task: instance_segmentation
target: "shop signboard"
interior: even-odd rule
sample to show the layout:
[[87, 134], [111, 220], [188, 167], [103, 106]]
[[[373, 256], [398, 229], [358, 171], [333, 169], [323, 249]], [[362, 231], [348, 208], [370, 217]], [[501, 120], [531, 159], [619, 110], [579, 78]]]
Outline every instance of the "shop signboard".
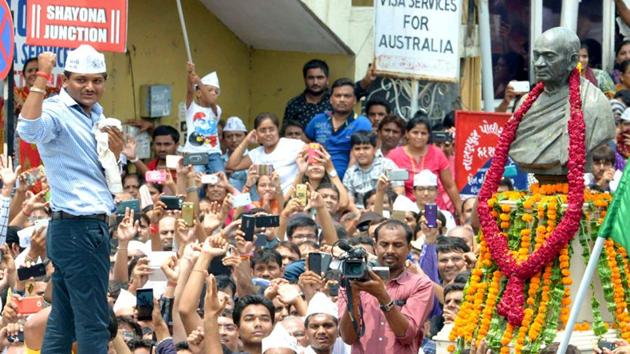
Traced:
[[455, 82], [459, 80], [460, 57], [459, 52], [460, 44], [461, 0], [443, 0], [437, 1], [415, 0], [374, 0], [375, 15], [374, 36], [374, 62], [376, 73], [381, 75], [420, 80]]

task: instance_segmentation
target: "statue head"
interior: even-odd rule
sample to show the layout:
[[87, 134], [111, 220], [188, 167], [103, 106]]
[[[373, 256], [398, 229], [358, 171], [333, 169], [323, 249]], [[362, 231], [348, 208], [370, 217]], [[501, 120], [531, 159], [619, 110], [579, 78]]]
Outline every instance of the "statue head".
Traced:
[[555, 27], [544, 32], [534, 42], [533, 54], [534, 66], [536, 81], [541, 81], [545, 83], [546, 88], [560, 87], [567, 84], [570, 73], [576, 67], [579, 56], [580, 41], [577, 35], [569, 29], [564, 27]]

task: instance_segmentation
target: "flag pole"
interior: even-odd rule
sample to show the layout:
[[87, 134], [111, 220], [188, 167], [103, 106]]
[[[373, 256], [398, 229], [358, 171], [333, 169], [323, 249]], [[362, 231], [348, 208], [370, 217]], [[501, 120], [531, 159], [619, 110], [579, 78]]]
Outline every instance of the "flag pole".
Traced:
[[562, 340], [558, 349], [557, 354], [565, 354], [567, 348], [578, 316], [579, 309], [585, 297], [591, 282], [592, 276], [596, 269], [604, 244], [605, 238], [598, 236], [589, 259], [586, 269], [583, 275], [574, 301], [571, 309], [569, 318], [562, 337]]
[[188, 58], [188, 62], [192, 62], [192, 57], [188, 38], [186, 26], [184, 17], [181, 4], [181, 0], [176, 0], [179, 16], [180, 22], [182, 29], [184, 40], [184, 42]]

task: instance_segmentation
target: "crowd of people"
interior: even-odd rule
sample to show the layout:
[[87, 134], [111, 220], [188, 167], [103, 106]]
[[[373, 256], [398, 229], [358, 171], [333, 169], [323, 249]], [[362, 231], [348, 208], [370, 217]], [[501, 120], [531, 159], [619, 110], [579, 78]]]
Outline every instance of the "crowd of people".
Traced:
[[[329, 67], [321, 60], [309, 60], [303, 67], [304, 92], [289, 100], [282, 122], [274, 113], [258, 113], [249, 129], [240, 117], [225, 117], [220, 106], [220, 86], [217, 72], [200, 77], [191, 62], [187, 67], [187, 132], [182, 137], [176, 128], [147, 121], [129, 122], [152, 135], [152, 160], [137, 159], [135, 140], [113, 127], [99, 125], [104, 113], [99, 103], [107, 77], [104, 57], [93, 49], [83, 45], [68, 55], [63, 89], [55, 97], [43, 89], [56, 57], [48, 52], [28, 64], [37, 66], [24, 72], [30, 87], [20, 108], [17, 132], [24, 144], [34, 143], [44, 165], [24, 170], [5, 157], [0, 173], [2, 192], [0, 207], [1, 267], [0, 294], [3, 303], [0, 342], [9, 353], [214, 353], [288, 354], [435, 353], [434, 336], [456, 317], [470, 272], [477, 262], [475, 196], [461, 197], [454, 182], [453, 125], [452, 114], [437, 127], [421, 112], [406, 120], [392, 113], [387, 101], [366, 101], [364, 112], [355, 112], [356, 103], [374, 78], [370, 70], [360, 82], [342, 78], [329, 83]], [[614, 192], [630, 146], [630, 111], [623, 99], [610, 102], [618, 127], [616, 140], [595, 150], [588, 183], [591, 188]], [[115, 193], [115, 178], [110, 178], [108, 154], [113, 154], [123, 189]], [[94, 126], [105, 133], [106, 150], [95, 137]], [[506, 178], [502, 190], [514, 188]], [[482, 343], [476, 353], [486, 353]]]

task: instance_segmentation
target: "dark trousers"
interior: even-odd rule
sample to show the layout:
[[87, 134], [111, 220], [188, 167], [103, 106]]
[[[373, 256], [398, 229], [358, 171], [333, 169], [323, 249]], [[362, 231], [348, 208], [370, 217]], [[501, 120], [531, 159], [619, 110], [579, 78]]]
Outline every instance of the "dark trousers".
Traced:
[[109, 257], [110, 250], [108, 225], [102, 221], [94, 219], [56, 219], [49, 222], [47, 237], [47, 253], [55, 268], [52, 278], [52, 308], [48, 321], [41, 353], [46, 354], [70, 353], [73, 341], [77, 341], [79, 353], [96, 354], [107, 354], [109, 336], [108, 327], [110, 320], [107, 298], [108, 282], [110, 264]]

